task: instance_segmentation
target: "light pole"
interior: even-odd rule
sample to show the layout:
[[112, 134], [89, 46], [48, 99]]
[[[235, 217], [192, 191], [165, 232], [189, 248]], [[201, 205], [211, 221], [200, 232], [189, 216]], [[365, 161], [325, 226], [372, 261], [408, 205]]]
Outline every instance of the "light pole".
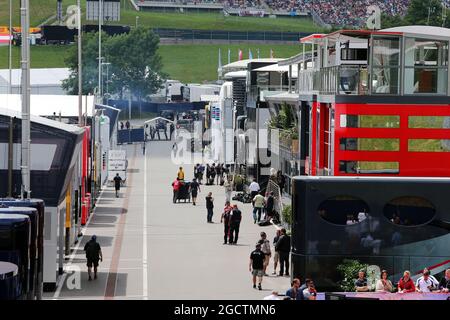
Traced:
[[101, 66], [106, 65], [106, 91], [105, 95], [108, 95], [109, 98], [109, 66], [112, 64], [108, 62], [103, 62]]
[[21, 63], [22, 75], [21, 79], [22, 101], [22, 125], [21, 158], [22, 188], [22, 199], [26, 194], [26, 198], [30, 199], [30, 129], [30, 57], [29, 48], [30, 44], [29, 33], [29, 0], [21, 0], [21, 29], [22, 35]]
[[99, 45], [98, 56], [98, 88], [99, 86], [98, 95], [99, 93], [98, 99], [101, 104], [102, 94], [102, 42], [102, 31], [103, 11], [103, 0], [99, 0], [99, 37], [99, 42], [98, 47]]
[[9, 68], [9, 79], [8, 90], [8, 94], [12, 94], [12, 83], [11, 85], [12, 79], [12, 0], [10, 0], [9, 3], [9, 64], [8, 62]]
[[78, 103], [79, 113], [78, 111], [79, 116], [78, 123], [81, 128], [84, 124], [83, 122], [82, 107], [82, 41], [81, 36], [82, 38], [81, 13], [81, 0], [77, 0], [78, 12], [77, 18], [78, 30]]

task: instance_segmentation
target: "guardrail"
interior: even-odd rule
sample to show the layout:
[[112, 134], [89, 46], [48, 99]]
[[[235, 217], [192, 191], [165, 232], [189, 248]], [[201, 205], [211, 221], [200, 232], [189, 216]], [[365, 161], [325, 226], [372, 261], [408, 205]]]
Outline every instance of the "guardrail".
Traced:
[[341, 65], [339, 66], [325, 67], [318, 70], [305, 70], [300, 72], [299, 79], [299, 85], [298, 89], [300, 93], [316, 91], [322, 94], [361, 95], [365, 95], [369, 94], [369, 89], [368, 70], [366, 65]]
[[182, 40], [215, 40], [238, 41], [275, 41], [294, 42], [298, 42], [300, 38], [310, 35], [312, 33], [292, 32], [280, 32], [258, 31], [232, 31], [210, 30], [184, 29], [158, 28], [154, 28], [153, 32], [157, 34], [160, 38], [172, 38]]

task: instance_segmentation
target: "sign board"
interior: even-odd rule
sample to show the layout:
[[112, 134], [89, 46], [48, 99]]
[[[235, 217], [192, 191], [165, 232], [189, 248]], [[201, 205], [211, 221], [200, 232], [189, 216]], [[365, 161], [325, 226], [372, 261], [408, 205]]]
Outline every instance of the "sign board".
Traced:
[[120, 17], [121, 13], [120, 8], [120, 0], [87, 0], [86, 5], [86, 20], [91, 21], [99, 21], [99, 15], [100, 3], [104, 4], [103, 5], [103, 21], [107, 22], [108, 21], [120, 21]]

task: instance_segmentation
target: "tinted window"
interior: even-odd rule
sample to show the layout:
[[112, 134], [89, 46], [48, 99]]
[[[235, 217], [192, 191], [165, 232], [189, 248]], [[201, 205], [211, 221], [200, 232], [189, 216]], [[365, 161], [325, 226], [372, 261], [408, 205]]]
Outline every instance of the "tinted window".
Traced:
[[394, 224], [406, 226], [413, 226], [422, 225], [432, 220], [435, 216], [436, 210], [433, 204], [429, 201], [423, 198], [408, 196], [393, 199], [386, 204], [384, 208], [384, 216]]
[[322, 202], [319, 206], [318, 210], [318, 214], [325, 220], [331, 223], [339, 225], [351, 225], [359, 223], [366, 219], [369, 211], [368, 205], [361, 199], [349, 196], [337, 196], [328, 199]]

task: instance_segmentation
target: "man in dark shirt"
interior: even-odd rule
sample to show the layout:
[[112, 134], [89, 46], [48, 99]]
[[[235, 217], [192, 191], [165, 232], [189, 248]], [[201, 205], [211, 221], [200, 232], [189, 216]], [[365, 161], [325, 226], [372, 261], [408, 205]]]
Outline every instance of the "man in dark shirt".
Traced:
[[286, 270], [285, 275], [289, 277], [289, 256], [291, 244], [291, 241], [290, 236], [288, 236], [285, 228], [281, 228], [281, 235], [275, 247], [275, 250], [279, 252], [280, 270], [279, 276], [283, 276], [284, 270]]
[[270, 192], [266, 202], [266, 220], [270, 220], [273, 216], [274, 204], [274, 195], [273, 191], [271, 192]]
[[114, 180], [115, 190], [116, 194], [116, 198], [120, 197], [119, 196], [119, 192], [121, 185], [122, 179], [119, 175], [119, 173], [117, 173], [113, 180]]
[[192, 200], [194, 206], [196, 205], [196, 201], [198, 193], [199, 192], [201, 192], [200, 187], [196, 179], [194, 178], [191, 183], [190, 185], [190, 189]]
[[207, 217], [207, 223], [213, 223], [212, 220], [214, 204], [213, 203], [214, 199], [212, 196], [212, 192], [209, 192], [207, 197], [206, 198]]
[[230, 229], [229, 244], [237, 244], [239, 232], [240, 225], [242, 217], [242, 213], [241, 212], [238, 208], [236, 204], [234, 204], [230, 219]]
[[264, 272], [263, 267], [264, 269], [264, 263], [265, 255], [261, 250], [261, 244], [259, 241], [256, 245], [256, 249], [251, 253], [250, 257], [249, 270], [252, 274], [253, 288], [256, 288], [256, 279], [258, 276], [258, 289], [262, 291], [262, 287], [261, 285]]
[[358, 274], [358, 279], [355, 280], [355, 291], [358, 292], [365, 292], [369, 291], [368, 285], [367, 284], [367, 280], [365, 277], [365, 272], [362, 270], [360, 270]]
[[231, 206], [229, 201], [228, 200], [225, 204], [224, 210], [221, 217], [221, 222], [223, 222], [224, 226], [224, 243], [222, 244], [227, 244], [227, 239], [228, 241], [230, 223], [231, 213], [233, 207]]
[[102, 261], [102, 255], [101, 248], [98, 242], [96, 242], [96, 235], [91, 236], [91, 240], [87, 242], [84, 248], [84, 250], [86, 253], [88, 271], [89, 281], [93, 280], [92, 279], [91, 274], [91, 269], [93, 265], [94, 267], [94, 279], [97, 279], [97, 269], [99, 262], [99, 260]]
[[440, 280], [439, 285], [439, 289], [444, 293], [449, 293], [450, 289], [450, 269], [446, 269], [444, 277]]

